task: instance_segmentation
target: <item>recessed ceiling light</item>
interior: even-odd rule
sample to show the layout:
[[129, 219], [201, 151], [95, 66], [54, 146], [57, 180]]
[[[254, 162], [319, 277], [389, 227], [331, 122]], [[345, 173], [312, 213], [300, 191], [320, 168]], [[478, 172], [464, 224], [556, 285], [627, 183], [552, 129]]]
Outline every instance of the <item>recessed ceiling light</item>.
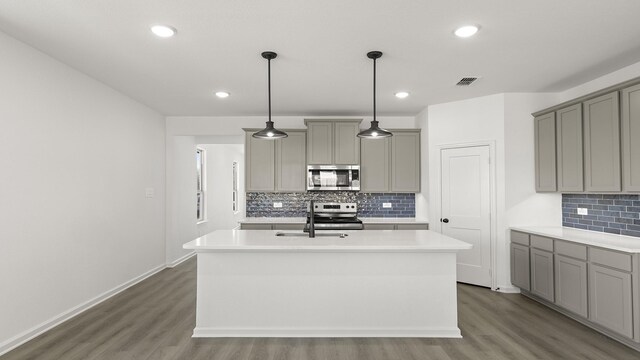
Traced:
[[474, 35], [478, 32], [478, 26], [469, 25], [468, 26], [464, 26], [459, 28], [455, 30], [454, 34], [459, 37], [464, 38], [470, 37]]
[[155, 25], [151, 27], [151, 31], [158, 37], [167, 38], [171, 37], [175, 35], [177, 31], [175, 28], [169, 26], [163, 25]]
[[219, 98], [226, 98], [230, 96], [230, 93], [223, 91], [219, 91], [214, 94]]
[[395, 95], [397, 98], [403, 99], [409, 96], [409, 93], [404, 91], [400, 91], [402, 92], [396, 92]]

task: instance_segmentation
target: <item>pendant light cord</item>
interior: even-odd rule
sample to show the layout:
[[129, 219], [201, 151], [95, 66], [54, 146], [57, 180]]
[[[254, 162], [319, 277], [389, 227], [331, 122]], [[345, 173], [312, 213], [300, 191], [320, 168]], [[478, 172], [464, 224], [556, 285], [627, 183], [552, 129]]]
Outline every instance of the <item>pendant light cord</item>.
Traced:
[[373, 62], [373, 121], [376, 121], [376, 60], [374, 57]]
[[270, 65], [271, 59], [268, 59], [268, 100], [269, 122], [271, 122], [271, 84], [270, 69]]

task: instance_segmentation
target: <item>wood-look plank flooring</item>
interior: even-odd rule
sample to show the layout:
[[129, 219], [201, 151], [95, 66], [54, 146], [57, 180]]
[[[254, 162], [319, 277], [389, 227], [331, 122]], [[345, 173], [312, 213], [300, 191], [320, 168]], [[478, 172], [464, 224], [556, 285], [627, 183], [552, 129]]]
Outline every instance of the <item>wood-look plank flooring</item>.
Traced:
[[488, 359], [492, 360], [563, 359], [589, 360], [591, 359], [640, 360], [639, 353], [527, 298], [518, 294], [500, 294], [483, 288], [458, 284], [459, 323], [464, 339], [376, 338], [248, 338], [192, 339], [191, 335], [195, 324], [196, 262], [194, 258], [172, 269], [167, 269], [0, 357], [0, 360], [53, 359], [57, 360], [148, 359], [160, 360], [169, 359], [282, 360], [286, 359], [307, 360], [317, 359], [374, 360], [404, 359], [447, 360]]

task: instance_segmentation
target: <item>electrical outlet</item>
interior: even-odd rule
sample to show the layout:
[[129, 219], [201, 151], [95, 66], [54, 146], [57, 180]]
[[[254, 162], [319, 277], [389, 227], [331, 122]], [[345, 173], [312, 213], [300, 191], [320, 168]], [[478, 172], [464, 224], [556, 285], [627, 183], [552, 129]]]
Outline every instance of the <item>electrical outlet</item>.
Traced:
[[273, 205], [274, 208], [282, 208], [283, 206], [282, 202], [274, 202]]
[[392, 203], [383, 203], [383, 208], [392, 208]]
[[577, 208], [577, 213], [580, 215], [588, 215], [588, 209], [586, 208]]

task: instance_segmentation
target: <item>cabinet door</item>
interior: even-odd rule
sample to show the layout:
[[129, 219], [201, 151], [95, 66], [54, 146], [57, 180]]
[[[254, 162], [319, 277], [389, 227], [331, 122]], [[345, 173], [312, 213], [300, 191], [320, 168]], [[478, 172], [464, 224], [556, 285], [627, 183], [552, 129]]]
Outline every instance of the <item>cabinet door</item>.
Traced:
[[420, 131], [395, 131], [391, 139], [391, 192], [411, 192], [415, 193], [420, 192]]
[[554, 272], [553, 253], [536, 249], [530, 249], [531, 267], [531, 293], [536, 295], [551, 302], [554, 302]]
[[356, 165], [360, 163], [360, 140], [357, 136], [359, 129], [358, 123], [350, 122], [334, 122], [334, 164], [341, 165]]
[[539, 116], [534, 119], [535, 145], [535, 160], [536, 192], [554, 192], [557, 190], [556, 183], [557, 178], [556, 173], [556, 138], [555, 113], [551, 113]]
[[559, 192], [583, 191], [583, 184], [584, 180], [583, 169], [583, 143], [582, 120], [582, 104], [578, 104], [562, 109], [556, 112], [557, 139], [557, 184]]
[[511, 243], [511, 283], [521, 289], [528, 291], [530, 290], [530, 251], [529, 247]]
[[594, 322], [620, 334], [630, 338], [633, 336], [632, 317], [632, 309], [631, 274], [624, 272], [590, 264], [589, 277], [589, 319]]
[[587, 262], [576, 260], [560, 255], [555, 255], [555, 297], [557, 305], [586, 318], [588, 315], [587, 300], [588, 296], [587, 285]]
[[289, 131], [287, 138], [276, 140], [276, 191], [291, 192], [304, 192], [306, 188], [306, 132], [297, 132]]
[[622, 141], [622, 155], [623, 191], [640, 191], [640, 85], [639, 85], [622, 90], [622, 129], [621, 133]]
[[584, 102], [584, 119], [585, 187], [587, 191], [621, 191], [620, 147], [620, 124], [618, 98], [618, 92], [615, 92]]
[[245, 186], [247, 192], [256, 191], [274, 191], [275, 187], [275, 141], [271, 140], [257, 139], [252, 137], [248, 131], [245, 136]]
[[387, 138], [373, 140], [369, 139], [362, 139], [360, 143], [361, 149], [361, 192], [389, 192], [390, 188], [390, 139]]
[[312, 165], [328, 165], [333, 164], [333, 122], [309, 122], [307, 125], [308, 129], [307, 134], [307, 164]]

